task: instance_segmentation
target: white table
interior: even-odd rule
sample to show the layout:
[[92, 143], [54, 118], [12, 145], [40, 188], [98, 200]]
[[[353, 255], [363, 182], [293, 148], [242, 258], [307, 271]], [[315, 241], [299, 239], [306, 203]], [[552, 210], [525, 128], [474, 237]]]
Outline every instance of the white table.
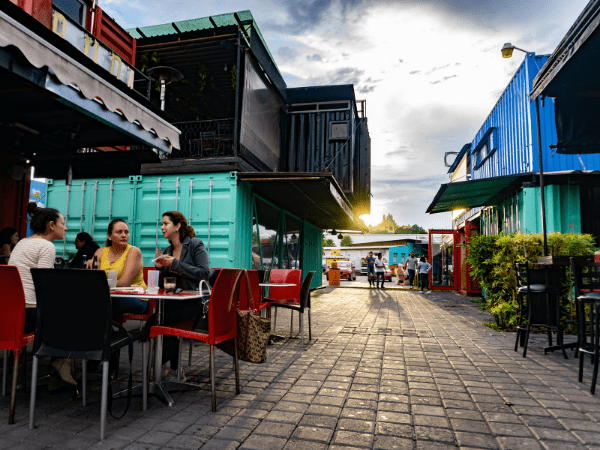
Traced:
[[[162, 380], [162, 351], [163, 335], [156, 336], [155, 347], [154, 380], [149, 383], [147, 392], [155, 395], [169, 406], [173, 406], [174, 402], [168, 391], [195, 389], [202, 389], [199, 385], [189, 383], [165, 381]], [[143, 299], [156, 299], [156, 325], [163, 326], [164, 316], [164, 301], [173, 301], [196, 300], [203, 298], [200, 292], [194, 293], [187, 291], [177, 294], [166, 294], [162, 288], [158, 294], [118, 293], [111, 293], [111, 298], [129, 298], [133, 297]], [[142, 395], [144, 388], [142, 385], [138, 385], [133, 388], [133, 395]], [[126, 391], [122, 391], [114, 394], [114, 398], [122, 397], [127, 395]], [[146, 401], [143, 403], [143, 410], [147, 409]], [[144, 362], [148, 356], [143, 355]]]

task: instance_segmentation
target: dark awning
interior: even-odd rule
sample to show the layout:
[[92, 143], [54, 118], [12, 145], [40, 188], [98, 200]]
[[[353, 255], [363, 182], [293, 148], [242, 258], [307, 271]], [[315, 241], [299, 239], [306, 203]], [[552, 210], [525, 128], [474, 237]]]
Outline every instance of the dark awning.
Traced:
[[0, 98], [4, 110], [0, 111], [0, 135], [7, 151], [22, 155], [34, 161], [40, 153], [53, 154], [71, 153], [78, 148], [94, 147], [144, 145], [170, 152], [172, 146], [179, 148], [179, 130], [166, 121], [163, 113], [140, 94], [130, 88], [67, 41], [9, 2], [0, 2], [0, 83], [2, 87]]
[[540, 95], [551, 97], [556, 97], [560, 95], [581, 95], [581, 93], [600, 93], [600, 82], [597, 75], [600, 70], [600, 34], [599, 30], [600, 24], [600, 0], [591, 0], [534, 79], [531, 95], [532, 100]]
[[431, 214], [463, 209], [468, 209], [481, 206], [495, 206], [505, 199], [505, 197], [521, 186], [524, 181], [532, 179], [532, 173], [498, 177], [467, 181], [442, 184], [435, 197], [426, 212]]
[[274, 204], [322, 229], [333, 228], [352, 230], [358, 229], [354, 222], [352, 210], [347, 199], [332, 174], [312, 173], [244, 173], [238, 172], [238, 179], [249, 183], [252, 187], [253, 192]]

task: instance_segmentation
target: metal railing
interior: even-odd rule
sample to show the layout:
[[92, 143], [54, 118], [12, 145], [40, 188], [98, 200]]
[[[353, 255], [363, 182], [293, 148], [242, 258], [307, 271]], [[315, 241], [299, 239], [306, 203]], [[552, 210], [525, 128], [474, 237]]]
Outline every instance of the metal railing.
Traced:
[[212, 120], [189, 122], [177, 122], [172, 124], [181, 130], [180, 141], [180, 149], [173, 151], [168, 157], [168, 159], [186, 158], [200, 158], [223, 157], [235, 156], [234, 143], [234, 119], [220, 119], [216, 120]]

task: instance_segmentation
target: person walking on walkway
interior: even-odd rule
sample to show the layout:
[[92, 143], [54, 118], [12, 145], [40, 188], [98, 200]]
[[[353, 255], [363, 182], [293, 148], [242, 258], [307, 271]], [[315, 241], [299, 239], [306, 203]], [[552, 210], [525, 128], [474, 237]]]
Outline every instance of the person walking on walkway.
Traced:
[[415, 255], [414, 251], [411, 251], [405, 263], [404, 268], [409, 271], [408, 272], [409, 281], [408, 283], [410, 287], [412, 287], [414, 282], [416, 271], [417, 265], [419, 261], [419, 260]]
[[384, 263], [382, 259], [382, 253], [378, 253], [377, 258], [374, 263], [375, 268], [376, 280], [376, 286], [379, 290], [380, 287], [379, 284], [379, 280], [381, 277], [381, 289], [386, 289], [384, 288], [385, 274], [385, 268]]
[[371, 251], [366, 259], [367, 265], [367, 275], [369, 283], [369, 286], [372, 287], [375, 282], [375, 272], [374, 267], [375, 259], [373, 256], [373, 252]]
[[426, 294], [430, 293], [428, 276], [428, 272], [430, 271], [432, 266], [427, 262], [427, 257], [422, 256], [418, 265], [419, 275], [421, 286], [421, 293], [424, 289], [428, 289], [427, 290]]

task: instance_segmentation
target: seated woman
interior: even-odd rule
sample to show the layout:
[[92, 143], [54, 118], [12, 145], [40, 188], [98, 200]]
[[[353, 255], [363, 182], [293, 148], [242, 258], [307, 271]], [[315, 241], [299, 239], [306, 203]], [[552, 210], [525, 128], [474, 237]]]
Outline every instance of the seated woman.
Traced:
[[[117, 281], [117, 287], [125, 287], [136, 285], [146, 288], [143, 277], [142, 255], [139, 248], [129, 245], [129, 228], [126, 222], [122, 219], [115, 219], [108, 225], [107, 236], [107, 240], [104, 247], [100, 247], [94, 254], [99, 260], [99, 267], [107, 272], [114, 269], [118, 272]], [[113, 298], [112, 301], [113, 316], [127, 313], [138, 314], [145, 314], [149, 303], [145, 300], [138, 299], [133, 298]], [[87, 268], [92, 268], [93, 258], [90, 258], [87, 263]]]
[[[51, 208], [40, 208], [34, 203], [29, 203], [27, 210], [31, 218], [30, 225], [33, 235], [18, 242], [11, 253], [9, 264], [17, 267], [22, 281], [26, 305], [26, 311], [24, 333], [30, 333], [35, 331], [37, 314], [36, 307], [36, 294], [30, 268], [54, 268], [56, 251], [52, 241], [57, 240], [63, 240], [67, 229], [64, 218], [58, 210]], [[71, 359], [62, 358], [53, 360], [51, 366], [58, 374], [51, 376], [48, 382], [48, 389], [55, 392], [60, 386], [60, 379], [73, 386], [77, 386], [77, 383], [73, 377]]]
[[83, 257], [86, 256], [86, 259], [93, 259], [93, 256], [97, 250], [98, 250], [99, 246], [88, 233], [84, 232], [80, 232], [76, 237], [74, 244], [77, 249], [77, 252], [74, 258], [70, 261], [69, 266], [75, 268], [80, 268], [83, 262]]
[[9, 227], [3, 229], [0, 233], [0, 264], [7, 264], [11, 253], [14, 248], [19, 241], [19, 237], [18, 232], [16, 229]]
[[[168, 276], [176, 278], [177, 287], [186, 290], [197, 290], [201, 279], [208, 280], [209, 274], [209, 266], [208, 255], [202, 240], [195, 238], [195, 233], [183, 214], [177, 211], [170, 211], [163, 214], [161, 230], [165, 238], [172, 244], [166, 248], [162, 254], [157, 250], [156, 268], [162, 271], [162, 277]], [[201, 304], [195, 300], [166, 302], [165, 307], [164, 325], [172, 324], [184, 320], [196, 320], [202, 309]], [[170, 360], [171, 374], [167, 369], [165, 377], [170, 378], [176, 374], [178, 367], [178, 338], [171, 336], [163, 336], [163, 364]], [[147, 330], [154, 322], [154, 317], [148, 321]]]

